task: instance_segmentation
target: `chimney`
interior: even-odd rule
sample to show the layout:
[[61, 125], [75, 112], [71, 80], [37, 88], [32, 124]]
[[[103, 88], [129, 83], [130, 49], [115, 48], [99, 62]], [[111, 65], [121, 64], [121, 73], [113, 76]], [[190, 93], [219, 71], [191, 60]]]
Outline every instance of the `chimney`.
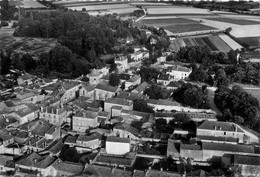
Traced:
[[125, 172], [126, 168], [124, 165], [124, 170]]
[[43, 112], [43, 107], [41, 107], [41, 112]]
[[163, 171], [163, 168], [161, 166], [160, 171]]
[[29, 141], [29, 146], [31, 146], [31, 141]]
[[56, 112], [56, 114], [59, 115], [59, 109], [57, 107]]

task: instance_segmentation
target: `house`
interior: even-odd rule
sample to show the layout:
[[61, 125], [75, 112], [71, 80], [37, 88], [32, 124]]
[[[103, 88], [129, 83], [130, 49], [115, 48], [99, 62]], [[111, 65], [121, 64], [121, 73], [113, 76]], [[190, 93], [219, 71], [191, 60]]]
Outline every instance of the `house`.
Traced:
[[0, 157], [0, 174], [8, 171], [14, 171], [14, 165], [13, 158], [12, 156], [4, 155], [1, 154]]
[[31, 152], [33, 153], [27, 155], [27, 154], [22, 156], [15, 164], [15, 168], [16, 167], [18, 171], [26, 173], [42, 174], [40, 175], [46, 176], [49, 174], [49, 170], [48, 168], [56, 159], [57, 158], [48, 155], [44, 155], [44, 156], [38, 154], [34, 152]]
[[18, 120], [20, 125], [21, 125], [28, 122], [36, 119], [37, 117], [38, 119], [38, 107], [33, 105], [27, 105], [29, 106], [24, 107], [26, 108], [20, 109], [9, 114], [6, 116], [11, 116], [15, 118], [17, 119], [15, 120]]
[[82, 86], [79, 91], [79, 97], [86, 97], [91, 99], [89, 100], [94, 100], [95, 96], [95, 87], [91, 85], [82, 84]]
[[104, 101], [110, 98], [114, 97], [118, 90], [118, 88], [117, 87], [113, 87], [108, 85], [98, 84], [95, 89], [95, 100], [100, 100]]
[[0, 149], [9, 145], [13, 143], [14, 143], [14, 137], [10, 134], [9, 133], [7, 130], [3, 129], [1, 129], [0, 132]]
[[99, 84], [101, 76], [102, 77], [103, 76], [102, 73], [101, 74], [98, 70], [94, 69], [93, 69], [90, 74], [87, 75], [87, 76], [89, 79], [89, 84], [91, 85], [95, 85]]
[[61, 103], [66, 103], [78, 97], [79, 95], [79, 91], [81, 87], [81, 83], [77, 81], [69, 80], [63, 82], [62, 81], [60, 86], [64, 91], [64, 92], [60, 99]]
[[138, 75], [134, 75], [134, 76], [125, 82], [125, 90], [131, 89], [131, 87], [141, 84], [141, 77]]
[[42, 119], [43, 119], [54, 125], [59, 126], [63, 123], [66, 122], [67, 111], [63, 108], [62, 108], [55, 106], [49, 106], [45, 107], [41, 107], [40, 112], [39, 118]]
[[168, 138], [167, 149], [167, 157], [172, 157], [179, 158], [180, 156], [180, 146], [181, 142], [179, 140], [169, 139]]
[[99, 124], [97, 118], [97, 112], [87, 111], [80, 111], [74, 115], [72, 119], [72, 127], [73, 131], [81, 132], [85, 132], [88, 129], [92, 127], [97, 127]]
[[[107, 100], [106, 100], [104, 104], [104, 111], [108, 112], [113, 114], [113, 109], [118, 109], [133, 110], [133, 101], [129, 100], [127, 100], [119, 98], [111, 98]], [[116, 113], [116, 111], [114, 111], [114, 114], [117, 114]], [[116, 115], [113, 115], [115, 116], [116, 116]]]
[[228, 154], [227, 154], [222, 157], [222, 166], [227, 167], [225, 168], [232, 166], [232, 165], [236, 165], [238, 169], [242, 170], [240, 172], [243, 177], [255, 176], [259, 176], [260, 166], [260, 158], [259, 156], [247, 155]]
[[209, 121], [205, 120], [197, 129], [197, 137], [215, 137], [230, 138], [237, 139], [239, 143], [259, 143], [259, 137], [256, 135], [252, 133], [245, 131], [244, 131], [243, 127], [240, 126], [234, 123], [229, 122], [213, 121]]
[[119, 98], [127, 100], [133, 101], [137, 99], [142, 99], [146, 100], [147, 98], [145, 95], [137, 93], [130, 92], [124, 91], [119, 91], [117, 94], [116, 98]]
[[165, 86], [169, 84], [173, 79], [172, 78], [168, 73], [168, 75], [166, 74], [162, 74], [158, 76], [157, 80], [157, 84], [160, 84]]
[[114, 58], [116, 59], [114, 61], [116, 65], [117, 63], [117, 68], [119, 73], [123, 72], [130, 67], [128, 65], [128, 60], [126, 56], [122, 55], [120, 55]]
[[258, 149], [253, 145], [237, 144], [224, 143], [204, 142], [200, 142], [202, 143], [189, 144], [185, 144], [181, 143], [180, 148], [180, 156], [186, 158], [190, 158], [196, 161], [220, 162], [221, 161], [221, 157], [225, 154], [229, 154], [250, 155], [254, 155], [258, 154], [259, 155]]
[[32, 84], [34, 79], [36, 78], [34, 77], [37, 77], [30, 74], [27, 73], [23, 74], [17, 78], [17, 81], [18, 85], [27, 85]]
[[119, 75], [120, 81], [121, 84], [130, 79], [131, 77], [131, 75], [123, 73]]
[[16, 98], [20, 100], [22, 102], [28, 103], [29, 102], [34, 102], [34, 97], [36, 96], [34, 92], [30, 90], [26, 89], [22, 89], [21, 91], [17, 92], [16, 93]]
[[135, 93], [143, 94], [144, 90], [149, 87], [149, 84], [147, 82], [143, 82], [133, 90], [130, 92]]
[[139, 137], [140, 135], [138, 130], [130, 125], [124, 122], [120, 122], [122, 123], [118, 123], [114, 126], [113, 130], [112, 135], [115, 136], [122, 138], [128, 138], [132, 141], [134, 142], [135, 141], [139, 141], [140, 139]]
[[79, 153], [82, 153], [87, 151], [91, 151], [91, 150], [99, 148], [101, 146], [101, 142], [102, 136], [96, 133], [93, 134], [88, 136], [89, 135], [79, 135], [77, 139], [76, 140], [76, 148]]
[[168, 75], [173, 76], [174, 80], [178, 81], [179, 80], [185, 79], [185, 78], [189, 77], [190, 73], [191, 75], [192, 69], [185, 67], [177, 65], [173, 65], [175, 66], [171, 66], [167, 68], [166, 73], [166, 74], [170, 74]]
[[167, 86], [166, 84], [166, 89], [169, 90], [174, 90], [180, 87], [181, 85], [181, 83], [173, 81], [171, 81]]
[[130, 152], [131, 145], [130, 143], [130, 139], [128, 138], [122, 138], [113, 136], [109, 136], [108, 138], [107, 136], [106, 143], [106, 150], [107, 154], [109, 154], [122, 155], [127, 153]]
[[0, 129], [3, 129], [4, 128], [8, 130], [8, 129], [17, 128], [19, 126], [19, 122], [15, 117], [7, 115], [4, 115], [0, 117]]
[[132, 60], [136, 62], [141, 61], [143, 58], [143, 52], [141, 51], [137, 51], [131, 54], [129, 54], [131, 59]]
[[97, 120], [99, 124], [99, 125], [104, 126], [106, 122], [106, 120], [107, 122], [109, 118], [110, 120], [111, 114], [109, 112], [103, 111], [99, 111], [97, 115]]
[[54, 125], [52, 126], [51, 127], [51, 128], [46, 131], [45, 134], [45, 138], [48, 140], [56, 140], [60, 138], [61, 137], [60, 132], [60, 127], [58, 127]]
[[45, 174], [47, 175], [54, 176], [71, 176], [78, 175], [82, 173], [84, 169], [84, 166], [81, 164], [80, 163], [64, 162], [60, 159], [59, 158], [51, 164], [51, 165], [45, 170], [49, 172]]

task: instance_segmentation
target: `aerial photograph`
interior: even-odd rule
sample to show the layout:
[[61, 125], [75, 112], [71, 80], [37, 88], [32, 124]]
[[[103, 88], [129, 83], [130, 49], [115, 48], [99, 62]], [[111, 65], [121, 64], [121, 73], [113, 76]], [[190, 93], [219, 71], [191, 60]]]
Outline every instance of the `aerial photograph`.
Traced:
[[0, 177], [260, 177], [260, 0], [0, 0]]

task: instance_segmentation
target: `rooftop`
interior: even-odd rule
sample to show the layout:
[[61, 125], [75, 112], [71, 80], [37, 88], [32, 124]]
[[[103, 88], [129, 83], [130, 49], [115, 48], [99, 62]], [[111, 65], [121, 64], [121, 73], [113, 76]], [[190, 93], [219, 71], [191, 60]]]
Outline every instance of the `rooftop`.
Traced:
[[142, 83], [131, 92], [135, 92], [140, 93], [143, 91], [148, 87], [149, 87], [149, 84], [146, 82], [144, 82]]
[[166, 69], [171, 70], [185, 72], [189, 72], [192, 70], [189, 68], [177, 65], [173, 65], [175, 66], [171, 66]]
[[130, 106], [134, 103], [133, 102], [125, 99], [117, 98], [110, 98], [104, 102], [107, 103], [108, 103], [120, 105]]
[[253, 165], [255, 165], [260, 166], [260, 158], [259, 156], [255, 156], [241, 155], [234, 155], [234, 163], [237, 164]]
[[127, 82], [135, 82], [141, 78], [139, 75], [134, 75], [133, 77], [126, 81]]
[[228, 131], [233, 132], [243, 132], [236, 124], [229, 122], [213, 121], [207, 121], [207, 120], [203, 122], [198, 128], [198, 129], [209, 130]]
[[139, 133], [139, 131], [137, 129], [126, 123], [122, 122], [123, 123], [119, 123], [115, 125], [114, 129], [119, 129], [124, 130], [129, 132], [135, 136], [138, 137]]
[[57, 170], [60, 171], [65, 172], [72, 175], [79, 174], [83, 171], [84, 167], [82, 164], [69, 162], [64, 162], [59, 159], [57, 159], [51, 166]]
[[119, 88], [116, 87], [114, 87], [107, 85], [102, 84], [98, 84], [95, 89], [104, 90], [104, 91], [113, 92], [117, 92], [115, 91]]
[[158, 80], [169, 81], [170, 80], [170, 76], [166, 74], [162, 74], [158, 76], [160, 77], [157, 78], [157, 82]]
[[95, 119], [97, 117], [97, 113], [95, 112], [89, 111], [83, 110], [85, 111], [80, 111], [75, 114], [74, 117], [80, 117], [90, 119]]

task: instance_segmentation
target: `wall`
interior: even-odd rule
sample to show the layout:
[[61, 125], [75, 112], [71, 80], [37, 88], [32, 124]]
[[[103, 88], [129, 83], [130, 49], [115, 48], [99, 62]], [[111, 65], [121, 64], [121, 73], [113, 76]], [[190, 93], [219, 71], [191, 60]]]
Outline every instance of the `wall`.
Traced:
[[82, 117], [78, 117], [74, 116], [72, 120], [72, 125], [73, 131], [84, 132], [91, 127], [96, 127], [98, 126], [97, 117], [94, 119], [90, 119]]
[[111, 92], [109, 92], [102, 90], [96, 89], [95, 94], [95, 100], [103, 100], [104, 101], [115, 96], [115, 93]]
[[99, 139], [95, 139], [93, 140], [85, 142], [87, 141], [76, 141], [76, 145], [79, 146], [88, 148], [92, 149], [96, 149], [100, 146], [100, 142], [101, 143]]
[[123, 155], [124, 154], [130, 152], [130, 143], [126, 143], [112, 142], [108, 142], [107, 140], [106, 145], [106, 152], [109, 154]]
[[129, 105], [131, 106], [124, 105], [116, 104], [105, 102], [104, 105], [104, 111], [111, 113], [112, 109], [110, 109], [114, 106], [119, 106], [123, 108], [121, 109], [128, 110], [133, 110], [133, 104]]

